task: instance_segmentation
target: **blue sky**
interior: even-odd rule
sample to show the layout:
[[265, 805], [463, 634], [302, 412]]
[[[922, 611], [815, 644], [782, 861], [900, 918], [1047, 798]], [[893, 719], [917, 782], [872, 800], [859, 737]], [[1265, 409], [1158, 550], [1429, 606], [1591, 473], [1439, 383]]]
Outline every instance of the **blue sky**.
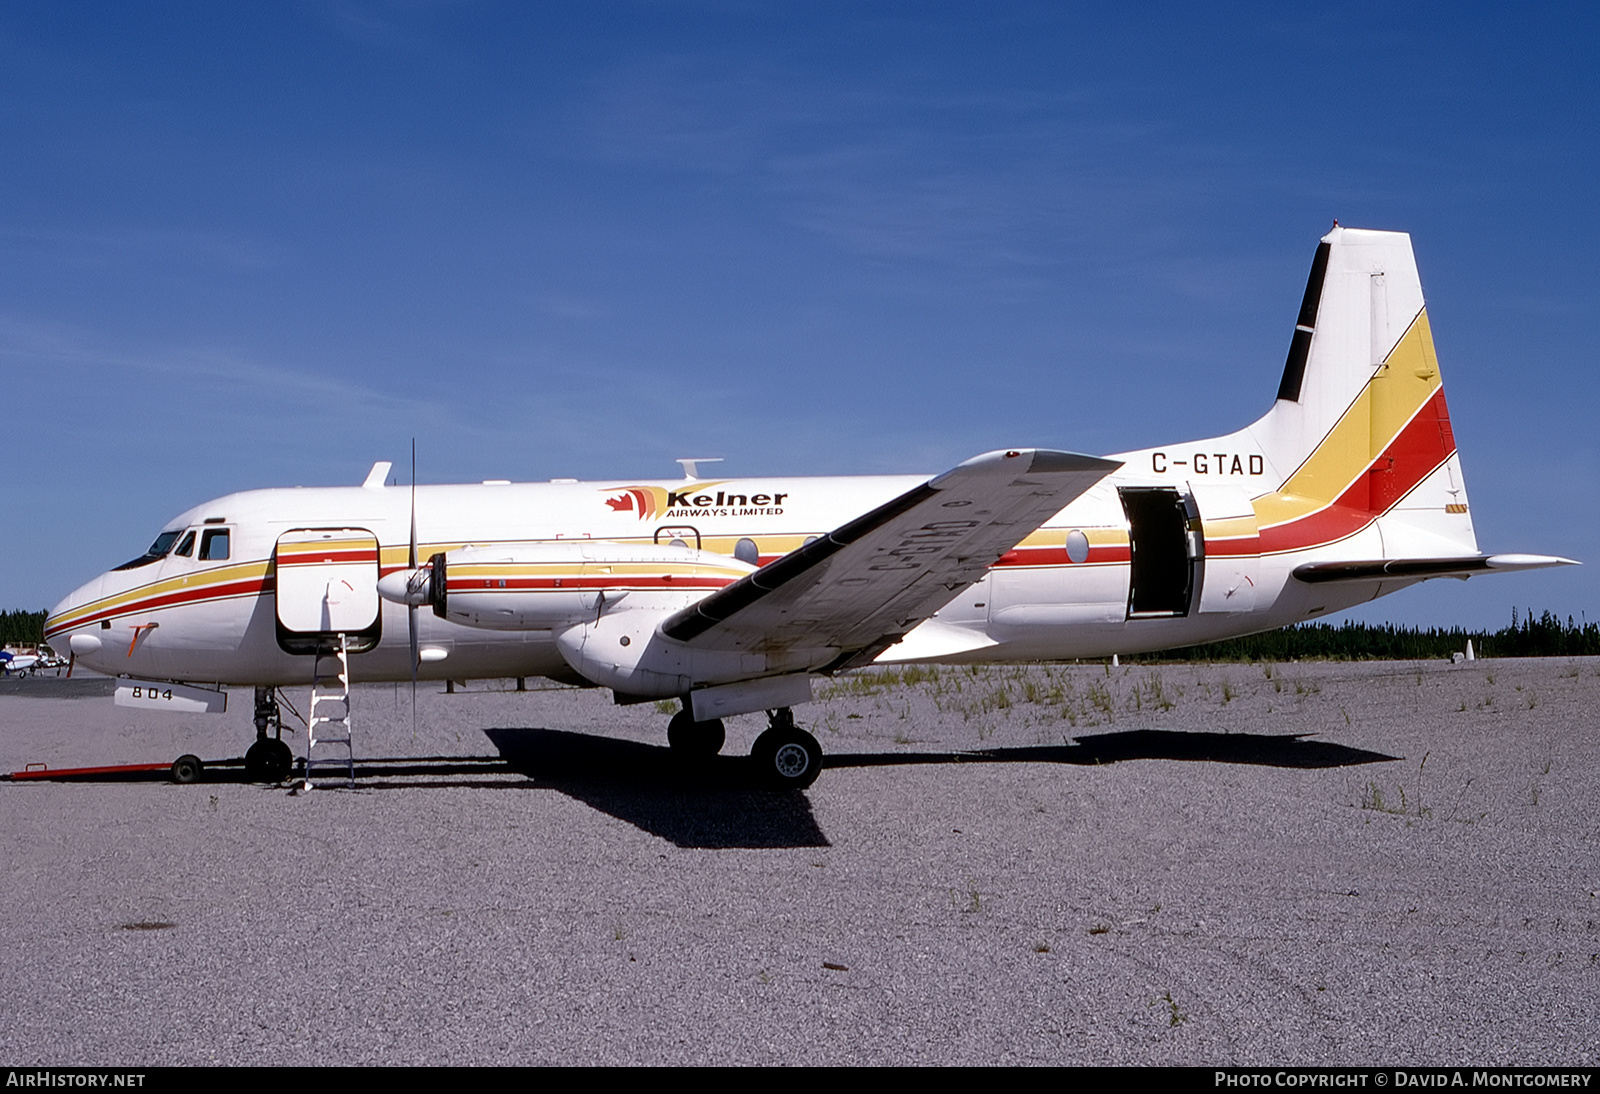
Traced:
[[421, 481], [675, 476], [675, 456], [723, 455], [727, 473], [937, 472], [975, 453], [1012, 444], [1107, 452], [1230, 432], [1270, 406], [1316, 240], [1333, 222], [1413, 233], [1482, 547], [1588, 558], [1585, 569], [1430, 584], [1369, 606], [1360, 617], [1423, 624], [1503, 625], [1515, 604], [1600, 619], [1594, 350], [1600, 125], [1595, 8], [1470, 5], [1211, 5], [600, 3], [593, 4], [307, 3], [0, 7], [0, 389], [6, 410], [6, 484], [0, 494], [0, 607], [40, 607], [142, 548], [177, 511], [238, 488], [358, 483], [376, 458], [404, 464], [415, 436]]

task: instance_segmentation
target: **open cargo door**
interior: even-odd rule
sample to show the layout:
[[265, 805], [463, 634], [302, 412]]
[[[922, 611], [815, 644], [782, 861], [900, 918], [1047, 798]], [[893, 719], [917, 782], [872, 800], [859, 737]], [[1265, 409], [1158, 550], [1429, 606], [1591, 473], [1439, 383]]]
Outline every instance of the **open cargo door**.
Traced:
[[380, 603], [376, 587], [379, 574], [379, 547], [376, 535], [362, 529], [293, 529], [279, 536], [275, 550], [275, 593], [279, 645], [292, 653], [315, 653], [319, 646], [328, 646], [339, 633], [348, 636], [348, 648], [353, 652], [372, 648], [380, 637]]

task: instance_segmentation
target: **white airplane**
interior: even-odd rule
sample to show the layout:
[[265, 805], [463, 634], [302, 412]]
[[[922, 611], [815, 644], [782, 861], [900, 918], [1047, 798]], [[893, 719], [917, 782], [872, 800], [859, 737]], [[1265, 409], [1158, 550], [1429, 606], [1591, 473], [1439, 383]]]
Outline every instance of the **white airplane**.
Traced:
[[703, 478], [687, 459], [684, 480], [387, 487], [384, 462], [358, 487], [244, 491], [202, 504], [167, 523], [146, 553], [75, 590], [48, 616], [45, 638], [97, 671], [123, 677], [136, 696], [195, 695], [194, 685], [255, 687], [257, 740], [245, 758], [252, 775], [273, 781], [288, 775], [294, 759], [281, 737], [276, 688], [311, 681], [315, 663], [342, 642], [355, 680], [391, 681], [541, 676], [611, 689], [617, 702], [681, 698], [667, 731], [673, 750], [691, 756], [718, 752], [726, 716], [768, 710], [771, 724], [752, 750], [766, 778], [780, 786], [809, 786], [822, 761], [817, 740], [794, 725], [789, 708], [810, 700], [812, 678], [874, 663], [1056, 660], [1133, 653], [1214, 641], [1313, 619], [1427, 579], [1568, 564], [1567, 558], [1479, 553], [1409, 236], [1335, 226], [1318, 247], [1274, 405], [1257, 422], [1226, 436], [1101, 457], [1038, 449], [990, 451], [935, 477]]
[[31, 675], [39, 666], [41, 658], [36, 654], [17, 653], [7, 650], [0, 650], [0, 675], [6, 676], [19, 675]]

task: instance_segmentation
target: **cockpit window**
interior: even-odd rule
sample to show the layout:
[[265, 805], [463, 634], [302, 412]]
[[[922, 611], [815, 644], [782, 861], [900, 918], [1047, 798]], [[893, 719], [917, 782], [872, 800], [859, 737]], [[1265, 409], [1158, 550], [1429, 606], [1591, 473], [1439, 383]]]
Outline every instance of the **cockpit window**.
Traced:
[[119, 571], [133, 569], [153, 563], [166, 556], [182, 532], [182, 529], [161, 532], [144, 554], [113, 569]]
[[203, 535], [200, 557], [201, 561], [220, 561], [229, 559], [230, 547], [230, 533], [228, 529], [206, 529]]
[[191, 530], [184, 537], [181, 543], [174, 552], [175, 556], [190, 557], [193, 551], [195, 539], [195, 533]]

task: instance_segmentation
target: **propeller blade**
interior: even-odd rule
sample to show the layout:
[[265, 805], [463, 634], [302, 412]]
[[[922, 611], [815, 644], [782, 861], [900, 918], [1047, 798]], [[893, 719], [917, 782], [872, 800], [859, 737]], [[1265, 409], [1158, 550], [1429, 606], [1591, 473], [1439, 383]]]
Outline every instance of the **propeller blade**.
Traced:
[[[411, 672], [411, 706], [413, 743], [416, 738], [417, 714], [416, 706], [418, 674], [420, 659], [416, 600], [407, 595], [407, 610]], [[409, 578], [407, 594], [414, 593], [419, 575], [417, 564], [416, 483], [416, 454], [415, 437], [411, 443], [411, 475], [410, 522], [408, 560]]]
[[420, 658], [418, 639], [417, 608], [409, 605], [407, 609], [409, 633], [409, 644], [411, 659], [411, 705], [413, 742], [416, 738], [417, 712], [416, 708], [418, 673]]

